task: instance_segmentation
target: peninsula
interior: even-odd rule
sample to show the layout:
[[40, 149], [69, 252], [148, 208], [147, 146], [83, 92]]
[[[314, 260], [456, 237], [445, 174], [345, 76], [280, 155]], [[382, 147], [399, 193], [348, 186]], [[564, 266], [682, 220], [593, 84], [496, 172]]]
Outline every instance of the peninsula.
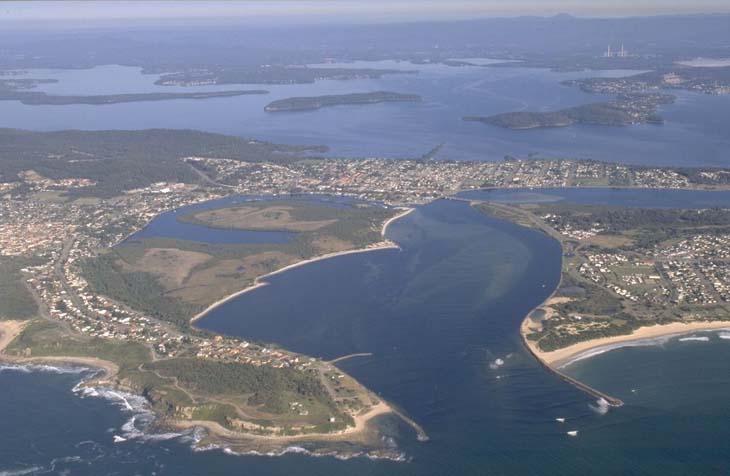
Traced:
[[243, 68], [230, 68], [226, 67], [189, 70], [180, 72], [163, 74], [155, 84], [166, 86], [170, 85], [183, 86], [215, 85], [228, 84], [302, 84], [313, 83], [320, 80], [338, 80], [377, 79], [385, 75], [400, 74], [416, 74], [415, 70], [382, 69], [370, 68], [318, 67], [301, 65], [266, 65], [257, 67]]
[[659, 105], [668, 104], [674, 102], [674, 96], [662, 94], [623, 94], [615, 101], [593, 103], [550, 112], [531, 112], [525, 111], [504, 113], [486, 117], [474, 116], [463, 117], [465, 121], [475, 121], [514, 130], [545, 128], [565, 127], [575, 124], [615, 126], [624, 126], [644, 123], [659, 124], [663, 123], [662, 117], [657, 114], [656, 110]]
[[[561, 284], [545, 302], [526, 317], [521, 326], [521, 333], [526, 346], [542, 363], [573, 383], [560, 369], [577, 359], [639, 340], [710, 330], [730, 328], [730, 276], [725, 272], [730, 261], [730, 209], [689, 210], [681, 209], [651, 209], [563, 204], [515, 205], [481, 203], [474, 206], [485, 213], [541, 230], [560, 242], [563, 250]], [[598, 392], [577, 382], [583, 390]]]
[[[278, 451], [295, 442], [309, 443], [319, 451], [347, 455], [353, 444], [377, 457], [397, 457], [395, 450], [383, 445], [374, 419], [389, 412], [400, 416], [417, 431], [419, 438], [426, 438], [421, 427], [341, 371], [332, 363], [263, 344], [203, 332], [190, 326], [189, 321], [195, 312], [232, 292], [251, 285], [264, 273], [335, 255], [396, 245], [383, 241], [382, 235], [399, 211], [362, 203], [330, 205], [321, 202], [276, 200], [251, 202], [180, 215], [180, 220], [216, 227], [220, 216], [240, 230], [280, 229], [293, 235], [291, 241], [283, 244], [215, 245], [175, 239], [122, 239], [145, 224], [140, 208], [149, 208], [155, 201], [182, 206], [181, 197], [195, 202], [217, 196], [193, 188], [175, 187], [175, 192], [150, 190], [129, 195], [133, 202], [115, 203], [113, 214], [106, 214], [100, 204], [65, 205], [66, 217], [77, 224], [76, 233], [63, 240], [61, 256], [18, 271], [27, 285], [13, 293], [13, 301], [26, 301], [22, 306], [4, 307], [3, 314], [16, 308], [32, 319], [0, 321], [0, 341], [4, 360], [19, 363], [63, 362], [105, 368], [105, 373], [84, 385], [108, 386], [146, 396], [157, 416], [158, 427], [205, 427], [209, 434], [200, 444], [223, 443], [234, 450], [267, 452]], [[3, 257], [0, 263], [12, 271], [32, 263]], [[94, 207], [94, 223], [82, 217]], [[42, 250], [35, 246], [34, 255], [45, 256]], [[48, 231], [57, 228], [46, 222]]]
[[202, 92], [178, 93], [161, 92], [99, 95], [54, 95], [33, 91], [0, 91], [0, 100], [16, 100], [27, 105], [103, 105], [136, 102], [188, 99], [201, 100], [206, 99], [249, 95], [268, 94], [267, 90], [245, 90]]
[[270, 112], [286, 112], [316, 110], [325, 107], [341, 105], [356, 105], [375, 104], [385, 102], [419, 102], [422, 100], [420, 96], [413, 94], [406, 94], [383, 91], [378, 92], [346, 94], [342, 95], [331, 95], [308, 97], [295, 97], [273, 101], [265, 107], [265, 111]]
[[[416, 205], [478, 187], [628, 187], [727, 190], [730, 186], [728, 169], [651, 168], [584, 160], [510, 158], [501, 162], [368, 159], [324, 159], [315, 156], [322, 148], [282, 145], [185, 130], [35, 132], [0, 129], [0, 217], [0, 321], [24, 321], [17, 325], [3, 324], [4, 359], [16, 362], [67, 361], [106, 367], [106, 375], [90, 383], [115, 387], [144, 395], [162, 426], [206, 426], [212, 435], [200, 444], [218, 441], [243, 450], [275, 450], [294, 441], [321, 442], [328, 449], [337, 439], [345, 452], [353, 441], [383, 456], [393, 456], [393, 448], [385, 448], [375, 420], [389, 405], [336, 367], [335, 363], [285, 350], [270, 344], [213, 334], [197, 329], [190, 320], [233, 296], [264, 284], [266, 276], [317, 259], [397, 245], [383, 238], [387, 225]], [[688, 247], [698, 258], [690, 266], [705, 278], [695, 279], [671, 259], [656, 286], [641, 293], [628, 288], [622, 273], [595, 284], [590, 273], [612, 268], [590, 264], [596, 247], [576, 247], [575, 256], [587, 265], [570, 271], [570, 279], [583, 280], [573, 287], [565, 276], [557, 298], [571, 298], [553, 319], [541, 320], [542, 328], [529, 340], [545, 353], [599, 337], [622, 335], [655, 324], [718, 321], [730, 282], [708, 263], [728, 261], [726, 255], [709, 256], [709, 250], [726, 250], [730, 241], [684, 241], [723, 240], [730, 222], [726, 211], [659, 211], [518, 209], [554, 231], [566, 249], [587, 232], [593, 246], [613, 247], [612, 256], [625, 254], [640, 263], [654, 260], [650, 243], [670, 257], [674, 246]], [[208, 242], [183, 234], [166, 237], [138, 232], [163, 213], [177, 226], [206, 226], [206, 233], [271, 231], [283, 240]], [[392, 408], [424, 438], [423, 429]], [[654, 272], [646, 271], [642, 284], [654, 282]], [[241, 195], [270, 198], [244, 201]]]
[[626, 77], [610, 78], [592, 78], [566, 81], [564, 84], [577, 86], [583, 90], [590, 93], [619, 94], [653, 93], [663, 90], [681, 89], [694, 92], [715, 95], [730, 94], [730, 66], [720, 64], [722, 66], [689, 66], [657, 69], [657, 70]]

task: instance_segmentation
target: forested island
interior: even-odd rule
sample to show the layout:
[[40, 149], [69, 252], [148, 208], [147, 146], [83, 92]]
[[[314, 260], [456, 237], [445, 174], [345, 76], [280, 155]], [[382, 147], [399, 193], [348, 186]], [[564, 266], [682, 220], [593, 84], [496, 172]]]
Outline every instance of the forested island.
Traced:
[[202, 70], [190, 70], [177, 73], [163, 74], [155, 84], [162, 85], [192, 86], [216, 84], [304, 84], [327, 79], [332, 80], [377, 79], [390, 74], [413, 74], [417, 71], [390, 69], [362, 68], [339, 68], [311, 67], [300, 65], [281, 66], [277, 65], [264, 65], [264, 66], [244, 68], [213, 68]]
[[330, 95], [310, 97], [295, 97], [278, 100], [272, 102], [265, 107], [265, 111], [270, 112], [286, 112], [315, 110], [325, 107], [341, 105], [351, 105], [374, 104], [385, 102], [419, 102], [423, 99], [418, 95], [381, 91], [377, 92], [345, 94], [343, 95]]
[[96, 95], [53, 95], [42, 92], [10, 89], [0, 87], [0, 100], [15, 100], [27, 105], [102, 105], [135, 102], [183, 99], [193, 99], [197, 100], [226, 97], [261, 94], [268, 94], [267, 90], [240, 90], [205, 92], [173, 93], [163, 92]]
[[529, 111], [509, 112], [486, 117], [476, 116], [463, 117], [467, 121], [476, 121], [514, 130], [542, 128], [564, 127], [576, 124], [619, 126], [645, 123], [654, 124], [663, 124], [663, 119], [656, 111], [659, 106], [672, 103], [676, 99], [673, 95], [661, 93], [665, 90], [679, 89], [716, 95], [730, 93], [730, 67], [696, 67], [684, 66], [672, 68], [664, 67], [657, 70], [626, 77], [612, 78], [591, 78], [565, 81], [561, 84], [578, 87], [585, 92], [604, 94], [617, 94], [617, 99], [613, 101], [593, 103], [555, 111], [541, 112]]
[[503, 113], [487, 117], [475, 116], [464, 117], [464, 121], [474, 121], [515, 130], [563, 127], [578, 124], [616, 126], [622, 126], [645, 123], [662, 124], [664, 119], [655, 112], [659, 105], [673, 103], [674, 96], [662, 94], [624, 94], [614, 101], [593, 103], [550, 112], [532, 112], [526, 111]]

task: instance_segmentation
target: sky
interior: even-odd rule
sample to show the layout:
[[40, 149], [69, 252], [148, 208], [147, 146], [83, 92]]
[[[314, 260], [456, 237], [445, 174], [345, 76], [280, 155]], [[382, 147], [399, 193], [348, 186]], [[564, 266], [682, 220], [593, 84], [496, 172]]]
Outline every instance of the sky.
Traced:
[[407, 21], [498, 17], [528, 15], [544, 16], [565, 13], [586, 17], [606, 16], [610, 17], [694, 13], [730, 12], [730, 0], [253, 0], [231, 1], [123, 1], [6, 1], [0, 2], [0, 21], [16, 23], [39, 22], [94, 22], [135, 20], [148, 21], [170, 20], [185, 21], [203, 21], [207, 19], [223, 19], [243, 21], [285, 20], [312, 22], [337, 20], [355, 22]]

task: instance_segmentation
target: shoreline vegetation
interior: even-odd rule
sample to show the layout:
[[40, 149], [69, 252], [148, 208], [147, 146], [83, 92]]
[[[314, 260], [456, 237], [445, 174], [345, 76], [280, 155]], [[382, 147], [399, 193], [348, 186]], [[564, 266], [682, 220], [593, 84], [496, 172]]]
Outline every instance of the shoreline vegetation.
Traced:
[[18, 365], [31, 364], [35, 364], [39, 365], [46, 364], [65, 364], [87, 366], [99, 369], [103, 371], [103, 376], [94, 377], [94, 381], [108, 380], [114, 377], [119, 372], [119, 366], [111, 361], [93, 357], [62, 356], [18, 357], [7, 355], [4, 351], [23, 331], [31, 321], [4, 320], [0, 320], [0, 362], [5, 362]]
[[[362, 444], [375, 457], [392, 458], [396, 459], [400, 456], [381, 446], [378, 431], [373, 425], [373, 420], [388, 413], [397, 416], [414, 430], [419, 441], [428, 441], [428, 436], [420, 425], [396, 408], [363, 387], [351, 377], [346, 377], [366, 393], [370, 403], [363, 408], [350, 414], [351, 423], [343, 428], [332, 431], [310, 431], [297, 434], [285, 433], [272, 433], [264, 434], [242, 429], [228, 429], [216, 420], [202, 420], [193, 416], [188, 420], [160, 415], [155, 425], [161, 428], [183, 429], [201, 426], [207, 430], [205, 444], [222, 445], [233, 450], [263, 452], [276, 452], [285, 449], [288, 444], [298, 442], [321, 443], [339, 442], [349, 446], [344, 449], [320, 447], [314, 454], [341, 454], [346, 456], [352, 453], [351, 444]], [[82, 386], [101, 385], [138, 393], [138, 388], [124, 384], [129, 379], [125, 376], [129, 369], [125, 368], [124, 375], [120, 372], [121, 364], [91, 356], [41, 355], [32, 357], [16, 353], [10, 355], [4, 351], [19, 337], [23, 337], [25, 329], [31, 327], [32, 320], [24, 321], [0, 320], [0, 360], [15, 365], [67, 364], [101, 369], [103, 373], [83, 381]], [[338, 256], [382, 249], [399, 249], [398, 244], [385, 239], [380, 242], [363, 248], [331, 253], [292, 264], [261, 277], [262, 278], [313, 262]], [[408, 208], [384, 221], [379, 232], [383, 238], [390, 224], [412, 212], [414, 208]], [[268, 283], [257, 283], [216, 303], [194, 320], [220, 304]], [[147, 371], [142, 363], [138, 369]]]
[[346, 255], [362, 253], [372, 251], [388, 249], [400, 249], [399, 245], [389, 240], [385, 239], [385, 234], [389, 225], [396, 220], [404, 217], [416, 209], [414, 208], [407, 208], [402, 212], [391, 217], [382, 224], [381, 231], [381, 235], [384, 239], [380, 242], [361, 248], [341, 251], [325, 254], [296, 262], [263, 275], [256, 278], [252, 284], [243, 289], [222, 298], [211, 304], [192, 318], [189, 322], [192, 324], [201, 319], [218, 307], [242, 295], [269, 284], [266, 279], [282, 273], [311, 263]]
[[165, 86], [191, 86], [237, 84], [306, 84], [324, 80], [378, 79], [385, 75], [402, 74], [416, 74], [415, 70], [360, 68], [314, 67], [298, 65], [270, 65], [251, 68], [231, 68], [219, 67], [201, 70], [187, 71], [162, 74], [155, 84]]
[[[214, 444], [221, 443], [235, 447], [245, 447], [245, 451], [269, 451], [280, 449], [280, 445], [301, 442], [342, 442], [366, 444], [371, 441], [375, 434], [370, 426], [375, 418], [388, 414], [394, 414], [403, 419], [417, 434], [419, 441], [428, 441], [428, 436], [418, 424], [383, 400], [378, 397], [378, 401], [364, 411], [352, 416], [354, 424], [341, 430], [323, 433], [308, 433], [293, 435], [258, 434], [227, 429], [217, 422], [209, 420], [194, 420], [164, 419], [161, 423], [161, 427], [182, 430], [201, 427], [208, 431], [208, 441]], [[0, 363], [4, 362], [13, 365], [66, 365], [88, 367], [100, 370], [104, 373], [82, 381], [82, 386], [99, 385], [117, 387], [113, 380], [119, 374], [119, 367], [116, 363], [95, 357], [59, 356], [20, 357], [9, 355], [4, 352], [10, 343], [24, 331], [30, 321], [20, 321], [0, 320]], [[249, 442], [257, 442], [255, 450], [249, 446]]]
[[[630, 334], [593, 339], [577, 343], [564, 348], [546, 352], [539, 349], [532, 340], [524, 339], [531, 351], [535, 355], [545, 364], [559, 369], [564, 368], [577, 361], [607, 351], [631, 345], [639, 342], [662, 338], [670, 338], [700, 332], [707, 332], [730, 329], [730, 321], [710, 321], [712, 322], [671, 323], [640, 327]], [[523, 322], [523, 326], [527, 323], [531, 322], [529, 315]], [[529, 330], [523, 328], [521, 332], [529, 334]]]
[[271, 272], [256, 278], [253, 284], [241, 290], [227, 296], [213, 303], [205, 309], [193, 317], [189, 322], [193, 323], [199, 320], [218, 307], [242, 295], [269, 284], [265, 279], [302, 266], [312, 263], [329, 259], [340, 256], [355, 254], [384, 249], [399, 249], [398, 245], [392, 242], [384, 241], [365, 248], [341, 251], [326, 254], [297, 262]]
[[414, 94], [408, 94], [384, 91], [378, 91], [367, 93], [357, 93], [338, 95], [330, 95], [307, 97], [293, 97], [274, 101], [265, 106], [264, 110], [267, 112], [286, 112], [307, 111], [316, 110], [325, 107], [341, 105], [359, 105], [376, 104], [386, 102], [422, 102], [421, 96]]
[[366, 432], [368, 424], [377, 417], [394, 412], [391, 406], [381, 400], [381, 401], [369, 408], [366, 412], [353, 416], [354, 425], [341, 430], [328, 433], [318, 433], [294, 435], [262, 435], [238, 432], [225, 428], [217, 422], [206, 420], [175, 420], [168, 423], [173, 427], [179, 429], [188, 429], [198, 427], [202, 427], [218, 437], [234, 441], [247, 440], [275, 442], [279, 443], [284, 442], [289, 443], [307, 441], [359, 441], [366, 442]]
[[[699, 236], [702, 244], [725, 234], [727, 217], [722, 210], [712, 209], [701, 212], [681, 209], [624, 209], [619, 207], [559, 204], [508, 205], [474, 201], [472, 205], [487, 214], [541, 231], [559, 242], [562, 256], [560, 281], [550, 295], [523, 318], [519, 331], [523, 344], [541, 365], [567, 382], [612, 406], [621, 406], [624, 402], [569, 376], [563, 371], [571, 363], [622, 347], [694, 333], [730, 329], [730, 322], [721, 302], [709, 291], [690, 291], [685, 282], [670, 281], [684, 275], [681, 271], [675, 274], [662, 257], [684, 255], [693, 261], [702, 260], [704, 245], [692, 249], [693, 237]], [[676, 253], [677, 245], [684, 253]], [[688, 293], [691, 300], [683, 300]]]
[[635, 330], [630, 334], [592, 339], [574, 344], [563, 348], [551, 351], [544, 351], [539, 348], [536, 342], [528, 338], [533, 331], [531, 326], [534, 322], [531, 316], [537, 310], [545, 310], [544, 306], [548, 305], [551, 301], [558, 298], [553, 297], [554, 293], [542, 303], [530, 312], [523, 320], [520, 327], [520, 335], [522, 343], [532, 356], [546, 369], [573, 386], [590, 395], [604, 401], [610, 406], [619, 407], [625, 404], [622, 400], [592, 387], [566, 374], [563, 369], [575, 362], [624, 347], [638, 345], [642, 342], [658, 339], [668, 339], [700, 332], [707, 332], [730, 329], [730, 321], [724, 321], [660, 324], [642, 327]]
[[14, 90], [4, 91], [0, 87], [0, 101], [18, 101], [25, 105], [48, 105], [55, 106], [78, 105], [106, 105], [124, 103], [189, 99], [194, 100], [233, 97], [247, 95], [259, 95], [268, 94], [268, 90], [241, 90], [183, 93], [169, 93], [165, 92], [155, 93], [143, 93], [96, 95], [52, 95], [41, 92], [19, 91]]
[[528, 111], [508, 112], [485, 117], [479, 116], [467, 116], [462, 119], [468, 122], [478, 122], [513, 130], [523, 130], [566, 127], [577, 124], [588, 125], [617, 126], [626, 126], [645, 123], [652, 124], [663, 124], [663, 118], [657, 114], [657, 108], [662, 105], [670, 104], [675, 101], [672, 95], [656, 94], [622, 94], [617, 100], [606, 102], [597, 102], [548, 112]]

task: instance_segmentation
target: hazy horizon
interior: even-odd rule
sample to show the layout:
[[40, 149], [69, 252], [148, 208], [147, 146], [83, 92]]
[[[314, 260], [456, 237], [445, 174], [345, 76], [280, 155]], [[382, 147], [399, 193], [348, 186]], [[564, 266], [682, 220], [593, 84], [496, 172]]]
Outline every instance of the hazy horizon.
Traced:
[[567, 14], [579, 17], [623, 17], [695, 14], [730, 13], [730, 2], [715, 0], [691, 3], [675, 0], [600, 0], [589, 2], [570, 0], [516, 0], [508, 3], [494, 0], [480, 1], [412, 0], [384, 1], [342, 0], [247, 0], [235, 2], [210, 1], [176, 2], [164, 0], [151, 2], [129, 1], [22, 1], [4, 2], [0, 11], [0, 21], [17, 26], [50, 23], [77, 27], [122, 22], [156, 23], [165, 22], [246, 22], [322, 23], [336, 20], [346, 23], [364, 23], [479, 19], [527, 16], [553, 16], [559, 14]]

